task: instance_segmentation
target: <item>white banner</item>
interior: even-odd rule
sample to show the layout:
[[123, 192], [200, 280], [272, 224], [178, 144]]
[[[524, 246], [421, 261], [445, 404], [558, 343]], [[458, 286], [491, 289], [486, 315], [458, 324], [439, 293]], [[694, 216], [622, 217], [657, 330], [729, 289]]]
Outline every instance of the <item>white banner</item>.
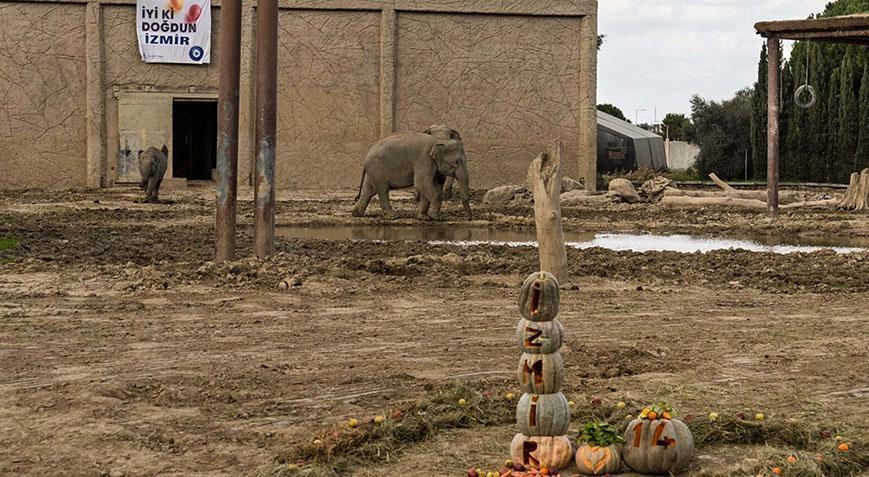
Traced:
[[136, 28], [138, 37], [139, 49], [142, 60], [147, 63], [164, 63], [207, 64], [210, 60], [211, 32], [211, 0], [137, 0]]

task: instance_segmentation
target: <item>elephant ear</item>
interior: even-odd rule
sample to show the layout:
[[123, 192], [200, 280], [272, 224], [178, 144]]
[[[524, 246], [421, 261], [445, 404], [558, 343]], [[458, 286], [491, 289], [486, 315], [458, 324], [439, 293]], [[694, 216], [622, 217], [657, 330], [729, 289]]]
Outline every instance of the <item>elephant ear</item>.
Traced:
[[462, 140], [461, 135], [458, 133], [459, 132], [452, 129], [451, 128], [450, 139], [461, 141]]
[[437, 159], [443, 156], [447, 149], [447, 145], [441, 142], [437, 142], [433, 147], [430, 156], [433, 161], [439, 160]]
[[424, 134], [431, 135], [432, 133], [432, 127], [430, 127], [423, 131]]

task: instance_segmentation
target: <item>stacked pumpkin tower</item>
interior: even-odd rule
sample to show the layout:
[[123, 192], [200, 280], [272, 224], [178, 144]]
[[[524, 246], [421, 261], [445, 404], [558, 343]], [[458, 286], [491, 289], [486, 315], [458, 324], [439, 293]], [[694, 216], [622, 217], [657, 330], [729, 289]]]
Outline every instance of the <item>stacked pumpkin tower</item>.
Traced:
[[518, 345], [522, 353], [517, 372], [523, 394], [517, 406], [516, 416], [518, 432], [511, 444], [512, 459], [530, 468], [557, 470], [566, 467], [572, 460], [572, 446], [567, 434], [570, 421], [570, 410], [567, 398], [560, 392], [564, 376], [563, 360], [559, 352], [564, 338], [564, 329], [557, 319], [560, 297], [559, 284], [554, 276], [546, 272], [537, 272], [526, 278], [520, 291], [519, 306], [523, 319], [519, 322], [516, 332]]

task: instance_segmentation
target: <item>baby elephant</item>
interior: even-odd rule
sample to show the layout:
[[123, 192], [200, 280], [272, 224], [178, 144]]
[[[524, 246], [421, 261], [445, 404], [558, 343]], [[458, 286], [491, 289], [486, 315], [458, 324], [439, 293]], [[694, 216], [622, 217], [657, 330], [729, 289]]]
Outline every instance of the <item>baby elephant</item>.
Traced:
[[162, 181], [168, 165], [168, 148], [164, 144], [161, 150], [151, 146], [145, 151], [139, 151], [139, 166], [141, 178], [140, 188], [146, 189], [146, 201], [153, 203], [159, 202], [158, 197], [160, 185]]

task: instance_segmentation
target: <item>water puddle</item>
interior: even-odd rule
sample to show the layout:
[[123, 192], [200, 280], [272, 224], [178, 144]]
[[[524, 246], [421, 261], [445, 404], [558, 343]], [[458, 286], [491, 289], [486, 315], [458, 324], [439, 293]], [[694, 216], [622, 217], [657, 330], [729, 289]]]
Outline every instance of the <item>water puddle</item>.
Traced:
[[[667, 251], [690, 253], [737, 249], [755, 252], [767, 252], [785, 254], [823, 250], [832, 250], [838, 253], [851, 253], [869, 250], [869, 239], [848, 237], [812, 237], [788, 238], [777, 236], [766, 236], [749, 239], [738, 239], [684, 235], [665, 235], [618, 233], [564, 232], [567, 246], [578, 249], [601, 248], [617, 251], [632, 251], [636, 252]], [[537, 247], [534, 230], [496, 230], [483, 227], [466, 227], [427, 225], [418, 226], [380, 225], [341, 225], [337, 226], [279, 226], [277, 236], [288, 238], [327, 240], [344, 240], [385, 242], [394, 241], [421, 241], [436, 245], [455, 245], [459, 246], [500, 245], [518, 247]]]

